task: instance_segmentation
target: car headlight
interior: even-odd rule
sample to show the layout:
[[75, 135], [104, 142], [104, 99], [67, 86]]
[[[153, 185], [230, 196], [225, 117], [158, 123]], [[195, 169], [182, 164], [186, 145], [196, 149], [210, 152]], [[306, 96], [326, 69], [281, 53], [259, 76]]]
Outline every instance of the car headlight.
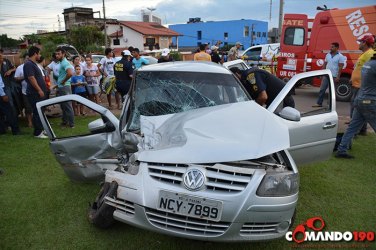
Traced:
[[257, 196], [269, 196], [273, 197], [278, 196], [287, 196], [295, 194], [298, 192], [299, 184], [299, 177], [298, 173], [288, 172], [282, 173], [267, 173], [261, 183], [257, 191]]

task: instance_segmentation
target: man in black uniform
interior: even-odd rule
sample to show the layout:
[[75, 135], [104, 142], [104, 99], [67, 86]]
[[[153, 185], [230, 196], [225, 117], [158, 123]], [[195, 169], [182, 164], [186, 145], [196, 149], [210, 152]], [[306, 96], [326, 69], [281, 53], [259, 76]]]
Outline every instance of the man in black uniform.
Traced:
[[[242, 83], [244, 87], [251, 96], [259, 105], [268, 107], [272, 103], [275, 98], [284, 87], [285, 83], [281, 80], [267, 71], [254, 67], [243, 71], [235, 67], [230, 69], [235, 75]], [[283, 103], [283, 107], [289, 106], [291, 107], [295, 107], [295, 103], [290, 93], [285, 97]]]
[[132, 64], [130, 60], [131, 56], [131, 52], [128, 50], [124, 50], [122, 53], [122, 59], [115, 63], [114, 68], [114, 73], [116, 80], [116, 86], [117, 92], [118, 90], [121, 95], [123, 100], [125, 95], [128, 93], [132, 80], [133, 71]]

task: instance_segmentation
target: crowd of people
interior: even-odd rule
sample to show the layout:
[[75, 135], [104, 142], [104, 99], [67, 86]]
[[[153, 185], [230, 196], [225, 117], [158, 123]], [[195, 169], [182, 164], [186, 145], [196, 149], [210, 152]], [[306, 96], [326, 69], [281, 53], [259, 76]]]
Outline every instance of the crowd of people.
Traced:
[[[112, 100], [114, 95], [117, 108], [121, 110], [122, 98], [129, 90], [134, 70], [150, 63], [148, 60], [140, 56], [140, 49], [131, 47], [121, 53], [122, 57], [117, 61], [111, 48], [105, 48], [105, 57], [97, 64], [93, 64], [93, 57], [89, 54], [82, 57], [78, 55], [73, 57], [71, 62], [66, 59], [66, 51], [60, 47], [56, 49], [52, 55], [52, 61], [44, 68], [45, 61], [39, 48], [35, 46], [31, 46], [24, 57], [24, 62], [16, 68], [3, 54], [3, 50], [0, 49], [0, 63], [1, 67], [0, 86], [0, 134], [5, 134], [10, 126], [13, 135], [20, 134], [18, 118], [23, 115], [27, 121], [27, 126], [34, 128], [33, 135], [37, 138], [48, 138], [44, 130], [35, 103], [49, 98], [52, 90], [58, 96], [76, 94], [100, 104], [102, 94], [106, 94], [109, 109], [113, 109]], [[60, 104], [62, 115], [61, 127], [75, 128], [75, 116], [86, 116], [84, 107], [76, 102], [66, 102]], [[173, 61], [169, 49], [163, 49], [158, 63]]]
[[[352, 96], [350, 104], [350, 116], [351, 120], [347, 123], [349, 125], [341, 139], [338, 146], [336, 156], [338, 158], [352, 159], [354, 157], [347, 152], [350, 147], [352, 139], [357, 135], [367, 135], [367, 123], [369, 123], [376, 133], [376, 66], [375, 62], [376, 58], [375, 50], [373, 48], [375, 41], [375, 36], [368, 34], [363, 36], [358, 40], [359, 44], [359, 48], [362, 52], [357, 61], [354, 69], [352, 73], [350, 82], [352, 85]], [[346, 62], [346, 58], [339, 51], [339, 43], [333, 42], [331, 45], [330, 50], [326, 55], [324, 60], [323, 69], [328, 69], [331, 71], [334, 83], [339, 83], [340, 76]], [[324, 100], [325, 93], [329, 85], [329, 78], [323, 78], [321, 84], [320, 89], [316, 103], [312, 107], [317, 108], [321, 108]]]
[[200, 44], [198, 49], [194, 55], [194, 61], [207, 61], [222, 64], [226, 61], [232, 61], [238, 59], [240, 59], [239, 50], [243, 45], [239, 42], [236, 42], [235, 46], [232, 47], [227, 54], [227, 55], [224, 54], [220, 55], [218, 50], [221, 43], [219, 40], [216, 44], [209, 47], [209, 44]]

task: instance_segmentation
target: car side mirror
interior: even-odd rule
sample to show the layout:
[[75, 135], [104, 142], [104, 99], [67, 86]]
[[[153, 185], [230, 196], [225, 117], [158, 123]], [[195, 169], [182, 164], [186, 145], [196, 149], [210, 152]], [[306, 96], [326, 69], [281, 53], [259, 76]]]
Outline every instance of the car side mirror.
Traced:
[[290, 107], [285, 107], [279, 112], [279, 116], [280, 116], [285, 119], [292, 121], [300, 121], [301, 117], [301, 115], [299, 111], [294, 108]]
[[102, 117], [102, 118], [97, 119], [89, 123], [88, 126], [89, 131], [93, 134], [107, 132], [113, 132], [115, 129], [114, 125], [110, 122], [108, 121], [104, 122], [104, 119], [102, 119], [106, 117]]

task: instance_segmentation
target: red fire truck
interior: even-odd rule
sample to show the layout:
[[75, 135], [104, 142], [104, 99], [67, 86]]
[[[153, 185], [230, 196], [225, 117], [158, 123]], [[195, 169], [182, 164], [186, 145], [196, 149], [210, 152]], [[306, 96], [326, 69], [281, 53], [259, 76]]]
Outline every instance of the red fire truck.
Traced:
[[[339, 82], [336, 86], [336, 96], [338, 101], [349, 101], [351, 97], [351, 86], [349, 82], [354, 65], [362, 52], [359, 49], [359, 42], [356, 41], [366, 34], [376, 34], [376, 5], [371, 6], [345, 9], [329, 9], [317, 7], [318, 10], [323, 10], [316, 14], [315, 18], [311, 19], [303, 14], [285, 14], [282, 30], [280, 45], [280, 56], [278, 57], [277, 76], [281, 78], [289, 78], [298, 73], [314, 70], [322, 69], [324, 62], [325, 56], [329, 51], [332, 42], [338, 42], [340, 46], [339, 51], [348, 58], [345, 67], [342, 71]], [[320, 79], [316, 79], [309, 83], [315, 86], [320, 86]]]

